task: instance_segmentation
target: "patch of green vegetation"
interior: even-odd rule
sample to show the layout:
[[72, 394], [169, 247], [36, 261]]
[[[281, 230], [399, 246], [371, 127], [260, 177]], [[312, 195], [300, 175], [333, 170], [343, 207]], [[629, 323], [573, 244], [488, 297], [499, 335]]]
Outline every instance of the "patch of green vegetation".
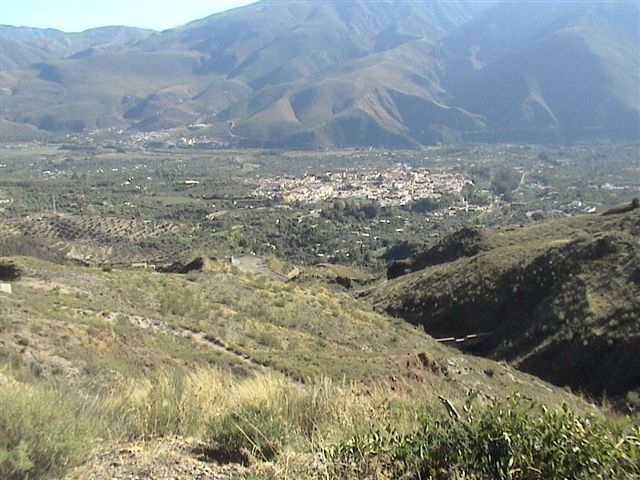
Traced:
[[633, 479], [640, 473], [640, 427], [629, 422], [619, 424], [596, 415], [583, 416], [564, 407], [558, 411], [541, 405], [516, 398], [506, 403], [494, 402], [487, 406], [478, 408], [467, 402], [462, 416], [449, 404], [448, 412], [433, 416], [422, 416], [415, 427], [408, 432], [401, 434], [393, 424], [384, 425], [365, 435], [355, 437], [335, 448], [332, 456], [339, 471], [338, 476], [352, 478], [392, 478], [413, 479], [436, 478], [507, 479]]
[[0, 433], [0, 477], [9, 480], [48, 478], [61, 474], [70, 465], [74, 464], [85, 458], [88, 453], [87, 442], [95, 436], [96, 426], [75, 394], [70, 394], [68, 390], [48, 388], [42, 386], [12, 385], [0, 376]]

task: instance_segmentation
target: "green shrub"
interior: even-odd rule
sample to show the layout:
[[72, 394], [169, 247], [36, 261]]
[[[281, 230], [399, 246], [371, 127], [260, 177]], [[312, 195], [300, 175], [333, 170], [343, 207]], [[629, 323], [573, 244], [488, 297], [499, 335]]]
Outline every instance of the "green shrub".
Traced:
[[597, 415], [582, 416], [565, 407], [559, 411], [550, 411], [546, 407], [517, 399], [504, 404], [497, 402], [476, 411], [468, 405], [465, 417], [446, 415], [422, 418], [415, 430], [401, 435], [388, 425], [367, 435], [356, 437], [334, 449], [333, 456], [337, 465], [347, 465], [367, 472], [381, 469], [394, 478], [429, 479], [434, 478], [513, 479], [631, 479], [640, 474], [640, 427], [631, 425], [622, 426]]
[[68, 395], [46, 389], [6, 383], [0, 383], [0, 478], [9, 480], [42, 478], [58, 474], [70, 465], [80, 461], [87, 453], [89, 442], [96, 430], [87, 416], [80, 410], [78, 404]]

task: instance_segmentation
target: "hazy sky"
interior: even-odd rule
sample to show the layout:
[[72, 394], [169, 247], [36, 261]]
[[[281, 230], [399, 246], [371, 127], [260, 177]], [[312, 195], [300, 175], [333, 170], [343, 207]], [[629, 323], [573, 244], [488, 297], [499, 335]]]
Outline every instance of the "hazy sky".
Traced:
[[68, 32], [77, 32], [96, 27], [118, 25], [141, 27], [161, 30], [175, 27], [212, 14], [252, 3], [257, 0], [0, 0], [0, 24], [45, 28], [54, 28]]

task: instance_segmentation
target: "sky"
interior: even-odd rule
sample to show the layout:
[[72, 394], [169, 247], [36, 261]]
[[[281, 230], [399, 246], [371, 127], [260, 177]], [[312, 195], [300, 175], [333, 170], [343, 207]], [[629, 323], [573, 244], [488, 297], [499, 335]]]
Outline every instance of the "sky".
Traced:
[[203, 18], [209, 15], [253, 3], [257, 0], [1, 0], [0, 5], [0, 24], [42, 28], [53, 28], [67, 32], [79, 32], [91, 28], [106, 26], [129, 26], [162, 30], [176, 27], [197, 19]]

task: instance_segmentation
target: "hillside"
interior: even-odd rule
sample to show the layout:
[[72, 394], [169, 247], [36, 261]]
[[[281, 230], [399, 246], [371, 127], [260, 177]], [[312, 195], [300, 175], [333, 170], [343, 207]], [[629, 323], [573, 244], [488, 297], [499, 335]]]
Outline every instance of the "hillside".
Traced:
[[469, 111], [482, 113], [486, 120], [486, 129], [469, 133], [471, 139], [488, 141], [530, 141], [553, 142], [612, 137], [618, 140], [637, 138], [640, 127], [638, 112], [639, 99], [637, 85], [640, 81], [640, 29], [640, 8], [630, 3], [609, 4], [600, 2], [561, 2], [530, 4], [518, 2], [504, 2], [482, 13], [459, 29], [446, 39], [445, 46], [457, 58], [450, 66], [445, 86]]
[[393, 265], [388, 272], [391, 280], [377, 288], [371, 297], [377, 310], [387, 312], [421, 326], [434, 337], [463, 339], [469, 335], [480, 334], [480, 339], [457, 343], [463, 348], [498, 360], [506, 360], [512, 365], [561, 386], [568, 386], [595, 396], [607, 395], [617, 399], [634, 394], [640, 386], [639, 326], [640, 312], [640, 260], [638, 239], [640, 234], [640, 209], [597, 216], [565, 218], [518, 227], [495, 229], [466, 229], [443, 240], [429, 250], [416, 254], [412, 259]]
[[[368, 460], [354, 464], [352, 477], [331, 450], [391, 420], [400, 433], [415, 428], [416, 418], [427, 413], [447, 416], [441, 401], [451, 410], [474, 404], [479, 409], [517, 397], [553, 408], [563, 403], [578, 412], [594, 414], [596, 408], [569, 393], [502, 364], [466, 355], [442, 345], [406, 323], [372, 311], [367, 305], [312, 279], [296, 283], [243, 273], [226, 261], [204, 260], [200, 270], [184, 275], [137, 269], [110, 270], [51, 263], [26, 257], [3, 257], [0, 261], [0, 278], [13, 287], [0, 293], [0, 398], [4, 404], [0, 424], [7, 435], [0, 440], [0, 471], [7, 478], [59, 478], [67, 466], [90, 462], [69, 473], [69, 478], [93, 478], [134, 477], [144, 470], [159, 478], [196, 474], [224, 478], [290, 478], [280, 470], [307, 478], [333, 471], [332, 478], [361, 478]], [[166, 450], [169, 461], [154, 454]]]
[[638, 85], [638, 6], [630, 4], [554, 2], [553, 9], [516, 2], [402, 2], [400, 9], [395, 2], [280, 2], [267, 0], [158, 33], [139, 30], [97, 29], [75, 34], [3, 27], [1, 84], [3, 135], [6, 140], [119, 128], [132, 132], [161, 132], [169, 140], [188, 135], [203, 143], [218, 145], [312, 148], [359, 146], [406, 147], [464, 140], [544, 142], [571, 142], [582, 139], [637, 140], [640, 133]]
[[[321, 375], [339, 380], [345, 378], [360, 381], [389, 381], [392, 377], [405, 382], [443, 383], [437, 390], [459, 389], [453, 378], [464, 373], [464, 382], [497, 395], [506, 389], [512, 375], [485, 380], [484, 369], [504, 369], [491, 361], [468, 357], [438, 344], [425, 334], [403, 322], [375, 313], [365, 304], [314, 280], [308, 280], [298, 284], [259, 275], [246, 274], [227, 261], [208, 260], [189, 274], [158, 273], [145, 269], [102, 269], [55, 264], [26, 257], [3, 257], [3, 281], [11, 280], [13, 293], [2, 298], [4, 325], [1, 338], [3, 358], [19, 370], [24, 369], [45, 380], [62, 380], [78, 384], [103, 378], [113, 381], [122, 377], [136, 377], [167, 366], [192, 368], [209, 364], [225, 366], [245, 375], [267, 368], [299, 380]], [[534, 377], [518, 376], [543, 399], [548, 391]], [[18, 273], [7, 278], [8, 264]]]
[[[0, 461], [0, 479], [20, 480], [53, 478], [111, 480], [115, 478], [320, 479], [508, 478], [514, 470], [533, 472], [531, 478], [630, 478], [639, 473], [637, 395], [632, 390], [609, 410], [502, 362], [471, 356], [435, 340], [421, 328], [373, 309], [365, 295], [434, 269], [485, 256], [500, 245], [524, 251], [537, 240], [544, 268], [551, 257], [559, 272], [576, 269], [576, 258], [592, 258], [578, 274], [600, 279], [598, 292], [586, 291], [591, 306], [605, 311], [612, 303], [625, 310], [605, 335], [619, 346], [634, 335], [636, 294], [625, 282], [637, 236], [636, 212], [577, 218], [505, 231], [469, 228], [447, 237], [448, 230], [483, 222], [533, 221], [547, 216], [574, 214], [595, 203], [599, 210], [637, 192], [637, 159], [632, 145], [553, 150], [514, 146], [429, 149], [431, 170], [461, 173], [459, 157], [474, 158], [474, 172], [498, 172], [510, 153], [525, 206], [502, 203], [495, 210], [452, 214], [449, 202], [434, 211], [377, 206], [370, 200], [331, 199], [306, 204], [252, 196], [256, 184], [246, 181], [280, 175], [287, 181], [310, 172], [375, 171], [373, 181], [394, 172], [393, 182], [403, 182], [405, 170], [397, 165], [425, 152], [343, 152], [200, 151], [184, 148], [142, 150], [116, 144], [97, 148], [84, 139], [61, 144], [5, 146], [0, 181]], [[419, 244], [433, 247], [398, 266], [396, 279], [384, 284], [378, 274], [386, 251], [401, 259], [403, 252], [419, 251]], [[541, 200], [539, 183], [548, 173], [545, 190], [567, 193]], [[559, 300], [549, 309], [574, 316], [577, 310]], [[628, 263], [602, 268], [626, 252]], [[490, 188], [496, 178], [488, 174], [478, 188]], [[541, 290], [552, 280], [540, 272]], [[433, 179], [461, 179], [444, 174]]]

